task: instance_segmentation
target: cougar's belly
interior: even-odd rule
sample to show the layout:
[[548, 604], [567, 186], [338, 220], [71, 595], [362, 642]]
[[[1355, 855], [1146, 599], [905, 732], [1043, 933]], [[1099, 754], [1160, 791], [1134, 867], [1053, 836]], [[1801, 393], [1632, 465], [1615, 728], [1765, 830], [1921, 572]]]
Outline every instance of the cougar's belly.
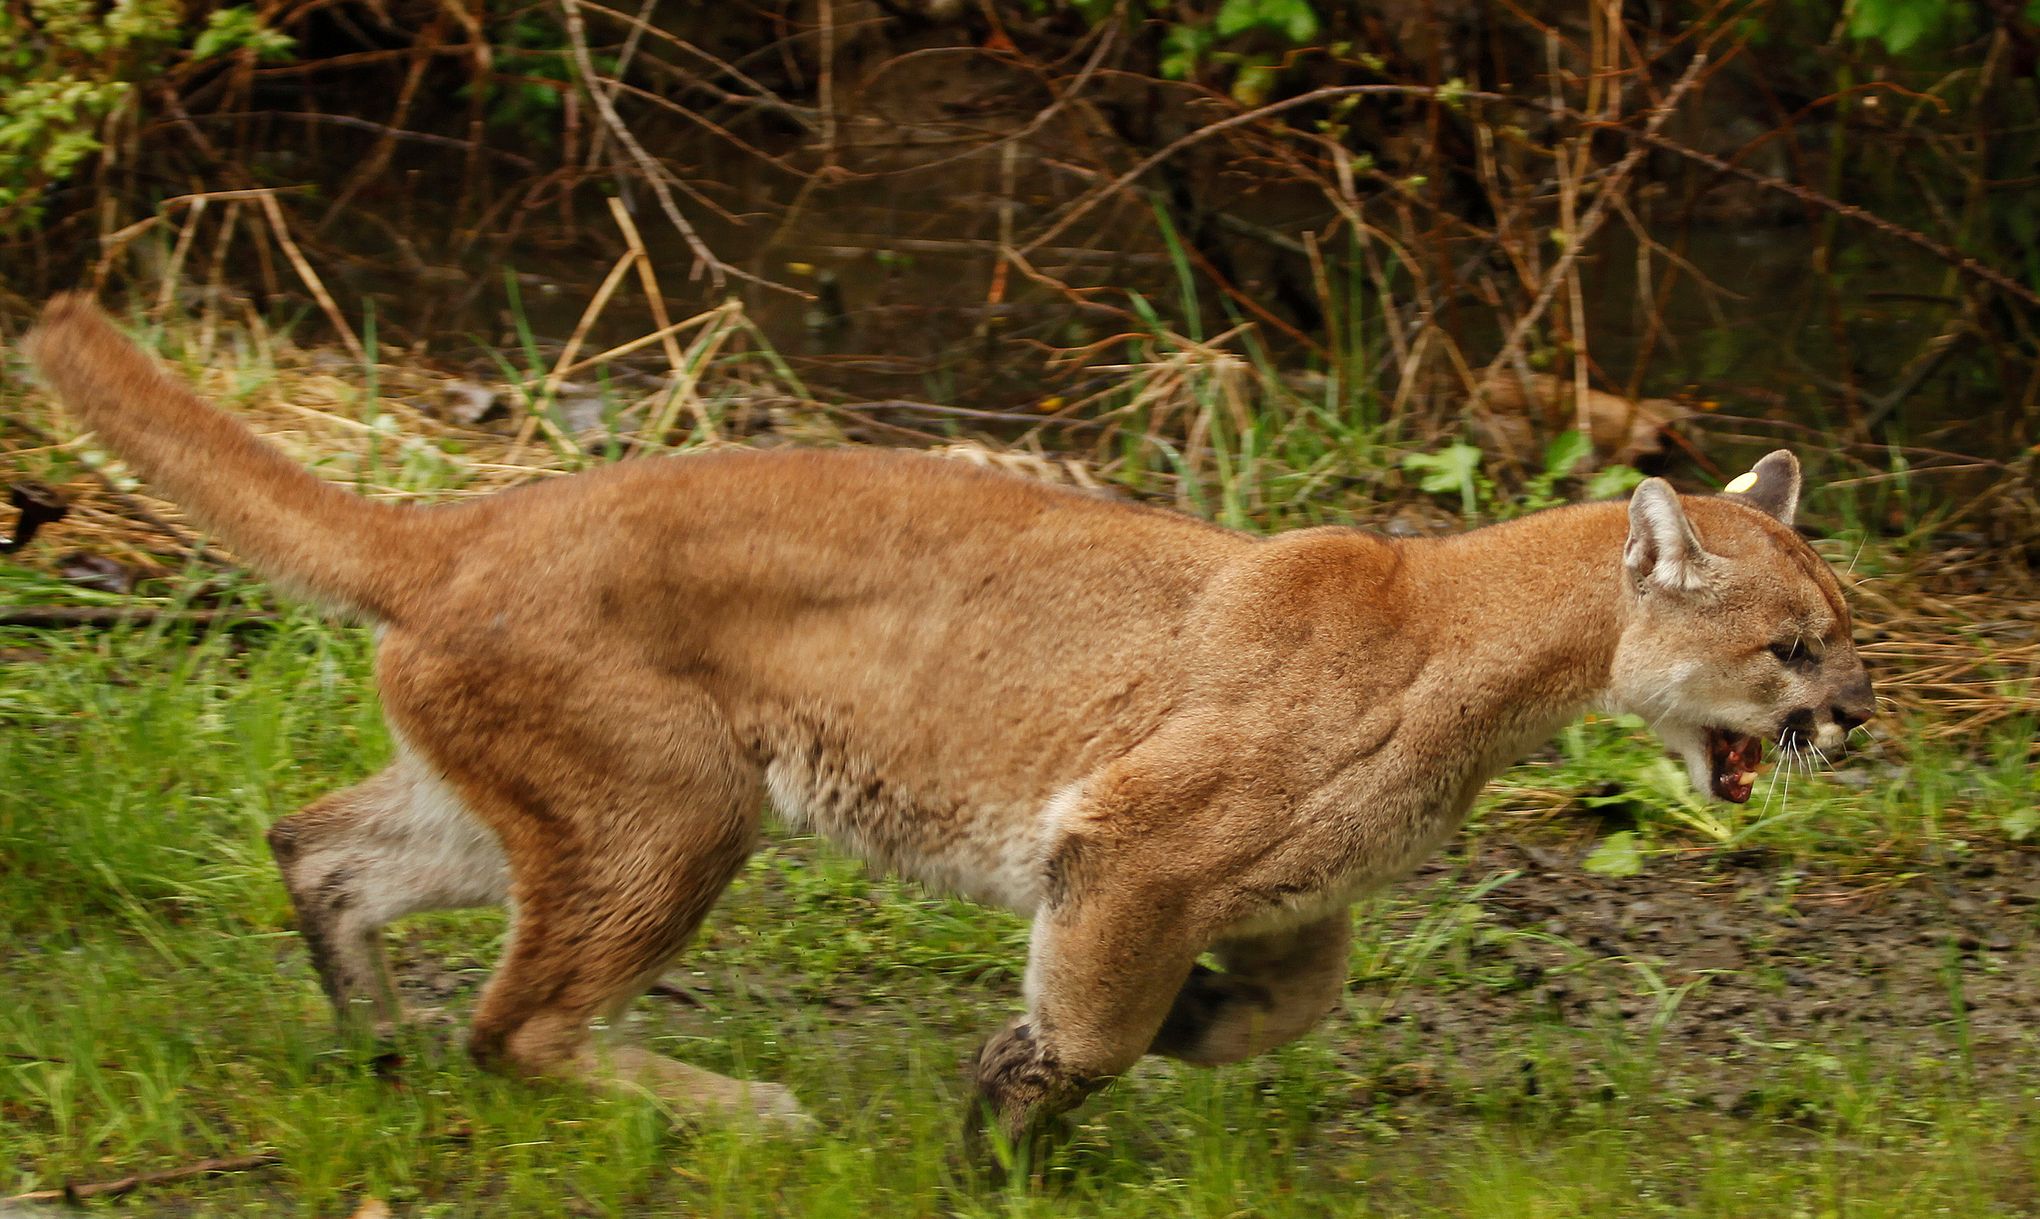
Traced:
[[884, 872], [918, 881], [938, 891], [1031, 915], [1041, 900], [1049, 845], [1056, 830], [1046, 802], [1018, 800], [994, 792], [969, 796], [929, 790], [857, 754], [811, 735], [773, 750], [764, 769], [771, 802], [790, 828], [819, 835]]

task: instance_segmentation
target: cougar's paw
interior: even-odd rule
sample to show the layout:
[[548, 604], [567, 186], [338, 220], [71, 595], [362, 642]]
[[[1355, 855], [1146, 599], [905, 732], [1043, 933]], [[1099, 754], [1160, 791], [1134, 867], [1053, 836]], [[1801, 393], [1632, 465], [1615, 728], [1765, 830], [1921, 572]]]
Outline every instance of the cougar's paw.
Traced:
[[804, 1108], [790, 1089], [782, 1085], [756, 1082], [745, 1085], [752, 1116], [762, 1130], [776, 1134], [804, 1136], [818, 1132], [820, 1125]]
[[658, 1099], [676, 1119], [730, 1122], [781, 1135], [810, 1133], [818, 1128], [789, 1088], [773, 1083], [733, 1079], [634, 1047], [619, 1047], [606, 1056], [605, 1082], [629, 1090], [644, 1089]]
[[972, 1065], [973, 1094], [963, 1115], [963, 1149], [965, 1161], [996, 1184], [1015, 1172], [1035, 1173], [1048, 1163], [1054, 1148], [1067, 1139], [1073, 1127], [1061, 1114], [1107, 1083], [1107, 1079], [1085, 1079], [1068, 1071], [1028, 1017], [1016, 1018], [982, 1045]]

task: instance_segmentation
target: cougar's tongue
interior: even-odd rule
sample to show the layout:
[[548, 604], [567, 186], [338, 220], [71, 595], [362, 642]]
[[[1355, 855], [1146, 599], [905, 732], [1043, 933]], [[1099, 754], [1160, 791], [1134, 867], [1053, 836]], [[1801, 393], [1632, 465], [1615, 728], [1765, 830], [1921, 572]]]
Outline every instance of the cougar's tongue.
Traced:
[[1739, 804], [1747, 802], [1752, 793], [1757, 772], [1762, 760], [1762, 744], [1758, 738], [1710, 728], [1706, 734], [1713, 794], [1724, 800]]

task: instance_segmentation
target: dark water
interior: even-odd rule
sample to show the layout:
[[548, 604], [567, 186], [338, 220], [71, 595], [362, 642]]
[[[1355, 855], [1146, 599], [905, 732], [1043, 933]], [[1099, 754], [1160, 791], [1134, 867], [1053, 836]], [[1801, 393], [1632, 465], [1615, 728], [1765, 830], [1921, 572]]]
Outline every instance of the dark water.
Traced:
[[[1082, 371], [1052, 368], [1053, 353], [1138, 328], [1127, 306], [1137, 292], [1176, 327], [1224, 328], [1223, 295], [1206, 280], [1186, 299], [1154, 202], [1137, 198], [1100, 207], [1029, 261], [1062, 289], [998, 267], [1001, 237], [1027, 238], [1095, 183], [1085, 176], [1058, 176], [1052, 151], [1037, 146], [1008, 155], [995, 148], [918, 169], [911, 157], [883, 175], [799, 190], [741, 158], [694, 168], [735, 222], [682, 202], [716, 254], [743, 271], [792, 290], [688, 278], [693, 256], [642, 187], [628, 195], [676, 319], [735, 294], [772, 344], [817, 394], [864, 401], [903, 399], [1003, 410], [1024, 409], [1082, 379]], [[1970, 452], [2003, 452], [2008, 444], [2006, 392], [1969, 354], [1950, 359], [1898, 395], [1903, 371], [1960, 306], [1946, 269], [1919, 250], [1844, 228], [1827, 269], [1815, 265], [1822, 227], [1761, 210], [1745, 223], [1644, 219], [1666, 251], [1644, 251], [1621, 225], [1610, 225], [1584, 260], [1588, 351], [1600, 389], [1679, 398], [1723, 418], [1720, 433], [1738, 431], [1728, 416], [1765, 421], [1754, 430], [1790, 442], [1875, 438]], [[541, 340], [565, 339], [621, 245], [602, 199], [594, 193], [477, 266], [425, 282], [370, 261], [340, 279], [400, 329], [406, 319], [428, 318], [433, 349], [487, 366], [481, 347], [513, 348], [517, 329], [502, 274], [515, 274], [519, 309]], [[1317, 216], [1310, 198], [1252, 187], [1217, 171], [1209, 185], [1210, 209], [1253, 218], [1261, 233], [1207, 236], [1206, 250], [1256, 302], [1321, 341], [1306, 261], [1277, 247]], [[603, 316], [591, 344], [622, 342], [652, 328], [633, 276]], [[1499, 324], [1488, 307], [1460, 303], [1449, 322], [1473, 357], [1492, 351]], [[1315, 357], [1266, 324], [1261, 327], [1275, 361], [1305, 369]], [[1670, 291], [1657, 292], [1676, 259], [1687, 266]], [[1330, 274], [1338, 277], [1343, 250], [1328, 251]]]
[[[1611, 375], [1610, 389], [1626, 386], [1642, 359], [1644, 393], [1687, 396], [1725, 411], [1840, 432], [1866, 422], [1885, 422], [1885, 434], [1918, 442], [1951, 441], [1990, 448], [1997, 438], [1976, 419], [1980, 410], [1994, 412], [2003, 402], [1986, 387], [1964, 383], [1950, 361], [1894, 401], [1908, 365], [1961, 307], [1942, 265], [1909, 247], [1874, 252], [1857, 241], [1840, 244], [1835, 271], [1824, 275], [1815, 264], [1817, 226], [1778, 222], [1746, 225], [1711, 225], [1688, 230], [1678, 252], [1693, 268], [1659, 304], [1649, 291], [1639, 295], [1638, 242], [1627, 233], [1612, 234], [1589, 274], [1588, 326], [1594, 359]], [[1658, 338], [1647, 344], [1652, 309], [1658, 309]], [[1663, 277], [1668, 261], [1654, 256], [1650, 273]]]

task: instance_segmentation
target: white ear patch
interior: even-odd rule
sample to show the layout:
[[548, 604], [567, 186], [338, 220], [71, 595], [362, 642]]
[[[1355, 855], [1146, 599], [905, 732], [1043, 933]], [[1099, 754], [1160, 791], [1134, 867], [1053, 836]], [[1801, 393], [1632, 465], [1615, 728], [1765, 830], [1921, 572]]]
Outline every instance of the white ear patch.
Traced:
[[1624, 564], [1630, 572], [1669, 592], [1695, 592], [1706, 586], [1709, 555], [1703, 550], [1673, 488], [1661, 478], [1644, 479], [1633, 494], [1629, 505], [1630, 527], [1624, 550]]
[[1724, 488], [1724, 493], [1744, 493], [1750, 491], [1759, 481], [1757, 473], [1753, 470], [1740, 475], [1728, 483]]

